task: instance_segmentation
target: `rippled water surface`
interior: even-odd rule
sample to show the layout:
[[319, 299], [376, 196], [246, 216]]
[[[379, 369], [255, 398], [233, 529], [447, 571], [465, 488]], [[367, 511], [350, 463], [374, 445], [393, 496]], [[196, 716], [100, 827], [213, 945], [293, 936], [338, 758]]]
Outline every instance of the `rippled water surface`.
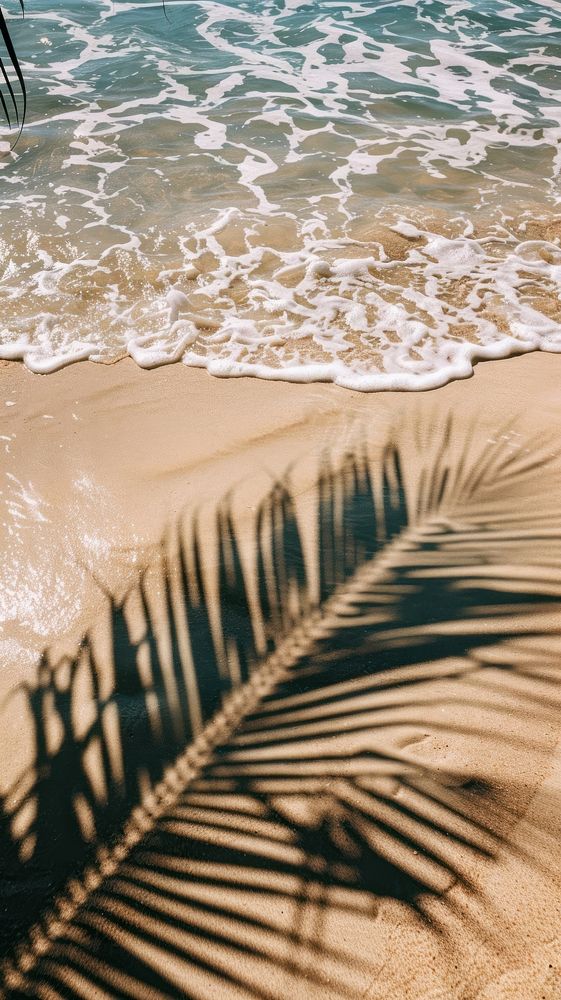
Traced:
[[143, 367], [179, 359], [221, 375], [249, 374], [298, 380], [328, 379], [353, 388], [424, 388], [470, 372], [473, 359], [540, 347], [561, 351], [561, 225], [559, 172], [561, 164], [561, 3], [556, 0], [423, 0], [186, 2], [128, 3], [29, 0], [26, 21], [9, 20], [29, 84], [30, 118], [16, 150], [0, 159], [0, 353], [44, 372], [74, 359], [111, 360], [127, 352]]

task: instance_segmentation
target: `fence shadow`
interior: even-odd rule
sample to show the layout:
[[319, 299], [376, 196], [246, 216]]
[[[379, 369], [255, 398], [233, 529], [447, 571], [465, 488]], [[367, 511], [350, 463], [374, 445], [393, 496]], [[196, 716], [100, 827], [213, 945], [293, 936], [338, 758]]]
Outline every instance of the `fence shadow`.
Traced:
[[[231, 496], [219, 504], [204, 538], [197, 514], [177, 525], [135, 587], [121, 601], [107, 594], [107, 641], [103, 649], [91, 634], [84, 635], [74, 658], [53, 663], [47, 650], [40, 661], [35, 682], [12, 693], [25, 705], [35, 750], [33, 762], [3, 797], [0, 814], [1, 948], [6, 955], [73, 876], [117, 835], [127, 817], [220, 707], [226, 694], [243, 683], [300, 621], [310, 620], [309, 639], [274, 688], [110, 878], [104, 879], [9, 996], [38, 996], [41, 984], [67, 998], [90, 995], [94, 988], [118, 997], [192, 997], [186, 970], [254, 998], [278, 995], [254, 971], [264, 963], [303, 982], [352, 997], [345, 970], [353, 957], [322, 935], [328, 908], [375, 913], [381, 896], [404, 901], [423, 917], [423, 898], [468, 879], [470, 858], [494, 856], [508, 826], [508, 808], [480, 773], [435, 772], [409, 749], [423, 731], [481, 739], [491, 714], [497, 728], [493, 739], [523, 752], [525, 736], [501, 728], [501, 715], [550, 719], [556, 704], [540, 672], [510, 653], [522, 633], [526, 643], [554, 630], [560, 607], [561, 586], [546, 565], [561, 536], [537, 505], [526, 515], [517, 513], [516, 491], [527, 486], [541, 458], [505, 454], [499, 444], [475, 455], [450, 450], [452, 427], [447, 424], [420, 476], [406, 474], [406, 455], [396, 437], [374, 461], [363, 444], [334, 463], [325, 457], [317, 474], [314, 566], [304, 557], [303, 522], [287, 480], [276, 481], [255, 512], [251, 560], [242, 554]], [[282, 901], [292, 916], [281, 928], [266, 914], [265, 900]], [[513, 676], [506, 703], [500, 676]]]

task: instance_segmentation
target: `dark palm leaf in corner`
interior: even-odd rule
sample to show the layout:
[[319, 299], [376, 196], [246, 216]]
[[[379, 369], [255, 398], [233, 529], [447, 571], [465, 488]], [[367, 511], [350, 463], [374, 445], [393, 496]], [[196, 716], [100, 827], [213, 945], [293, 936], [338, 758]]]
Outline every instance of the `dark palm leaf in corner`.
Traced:
[[[15, 124], [18, 128], [18, 139], [22, 130], [25, 118], [27, 102], [27, 95], [25, 82], [20, 63], [13, 44], [4, 12], [0, 6], [0, 36], [2, 44], [0, 48], [0, 104], [4, 116], [10, 127]], [[23, 14], [24, 6], [23, 0], [18, 0]]]

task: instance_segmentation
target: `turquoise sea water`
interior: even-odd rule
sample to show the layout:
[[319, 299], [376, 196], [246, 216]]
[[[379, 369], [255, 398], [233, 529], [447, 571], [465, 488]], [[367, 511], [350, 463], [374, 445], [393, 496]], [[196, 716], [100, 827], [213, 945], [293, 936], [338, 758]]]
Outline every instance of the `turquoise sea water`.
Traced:
[[0, 163], [0, 355], [23, 358], [30, 368], [44, 372], [79, 357], [107, 360], [127, 352], [143, 366], [179, 359], [221, 375], [252, 374], [276, 378], [332, 380], [354, 388], [424, 388], [470, 372], [473, 359], [540, 347], [561, 350], [561, 190], [561, 3], [556, 0], [365, 0], [358, 2], [288, 0], [223, 3], [195, 0], [158, 3], [29, 1], [24, 22], [12, 3], [10, 25], [29, 86], [29, 118], [15, 152], [6, 149]]

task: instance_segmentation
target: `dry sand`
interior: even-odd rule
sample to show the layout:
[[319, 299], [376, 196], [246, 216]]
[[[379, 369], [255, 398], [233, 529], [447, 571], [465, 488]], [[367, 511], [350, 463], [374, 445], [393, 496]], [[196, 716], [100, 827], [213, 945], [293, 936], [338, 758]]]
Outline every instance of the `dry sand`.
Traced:
[[[241, 536], [270, 480], [293, 465], [293, 485], [305, 513], [319, 456], [326, 449], [340, 455], [364, 433], [375, 449], [398, 423], [421, 428], [422, 449], [409, 444], [410, 468], [421, 466], [433, 432], [453, 413], [456, 463], [471, 424], [482, 449], [500, 435], [516, 459], [539, 454], [541, 463], [529, 473], [540, 488], [513, 490], [505, 514], [517, 537], [516, 558], [499, 536], [482, 561], [501, 566], [503, 578], [515, 578], [521, 567], [547, 566], [547, 587], [554, 594], [561, 583], [555, 501], [560, 472], [554, 444], [561, 422], [561, 357], [536, 354], [478, 366], [473, 378], [430, 393], [361, 395], [326, 385], [300, 386], [251, 380], [218, 380], [178, 365], [145, 372], [126, 359], [110, 367], [83, 363], [42, 378], [10, 363], [2, 374], [4, 404], [0, 443], [5, 449], [0, 523], [3, 537], [0, 602], [3, 669], [0, 685], [5, 766], [0, 790], [4, 795], [33, 751], [22, 732], [29, 720], [9, 694], [21, 682], [33, 683], [41, 650], [70, 651], [81, 633], [104, 614], [105, 598], [92, 575], [118, 595], [136, 577], [169, 526], [188, 510], [205, 509], [233, 488]], [[534, 608], [522, 606], [502, 650], [500, 634], [481, 659], [493, 668], [505, 656], [522, 664], [522, 680], [497, 669], [458, 688], [457, 679], [428, 677], [425, 714], [415, 704], [387, 723], [386, 745], [398, 746], [434, 774], [441, 770], [486, 791], [476, 806], [481, 839], [475, 850], [458, 847], [466, 831], [444, 825], [457, 877], [440, 886], [443, 845], [420, 834], [418, 853], [399, 845], [408, 865], [425, 864], [423, 851], [435, 850], [430, 877], [441, 888], [424, 896], [421, 908], [387, 893], [327, 887], [260, 868], [254, 889], [204, 881], [213, 865], [213, 850], [172, 885], [175, 892], [196, 892], [208, 907], [203, 918], [169, 927], [158, 946], [125, 935], [119, 944], [147, 961], [170, 985], [145, 986], [144, 996], [312, 998], [455, 998], [549, 1000], [561, 996], [560, 885], [561, 766], [558, 680], [561, 625], [560, 604], [551, 603], [536, 628]], [[277, 802], [284, 821], [270, 830], [273, 845], [290, 839], [290, 808], [295, 823], [314, 831], [305, 799]], [[204, 781], [198, 800], [186, 804], [169, 822], [203, 825]], [[336, 749], [342, 761], [363, 750], [365, 738], [341, 734]], [[550, 532], [549, 541], [524, 538], [520, 523], [533, 517]], [[122, 982], [94, 995], [128, 996]], [[481, 525], [501, 516], [491, 503], [480, 516]], [[473, 557], [472, 542], [463, 542], [463, 563]], [[29, 995], [59, 996], [36, 985]], [[222, 801], [226, 838], [231, 814]], [[75, 995], [94, 996], [74, 981]], [[261, 923], [242, 925], [242, 913]], [[318, 543], [312, 532], [304, 545]]]

